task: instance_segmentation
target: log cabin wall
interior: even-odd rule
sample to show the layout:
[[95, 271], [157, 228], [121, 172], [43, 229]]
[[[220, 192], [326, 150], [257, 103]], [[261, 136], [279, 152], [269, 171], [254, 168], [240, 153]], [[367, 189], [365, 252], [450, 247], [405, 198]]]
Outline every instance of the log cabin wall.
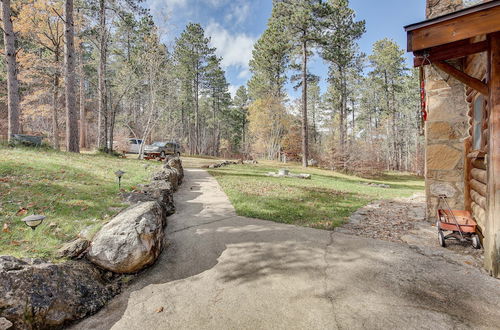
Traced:
[[[481, 127], [482, 143], [479, 149], [473, 146], [474, 107], [479, 97], [481, 97], [479, 93], [471, 88], [466, 88], [466, 100], [468, 104], [468, 136], [464, 143], [466, 157], [465, 160], [465, 189], [464, 193], [465, 209], [471, 211], [475, 219], [478, 223], [481, 233], [485, 233], [486, 229], [487, 199], [488, 192], [487, 181], [487, 164], [485, 160], [487, 158], [488, 124], [488, 108], [487, 99], [483, 98], [483, 117]], [[480, 53], [466, 58], [464, 62], [464, 72], [471, 76], [486, 82], [487, 74], [488, 53]], [[474, 42], [486, 40], [486, 36], [475, 38]]]

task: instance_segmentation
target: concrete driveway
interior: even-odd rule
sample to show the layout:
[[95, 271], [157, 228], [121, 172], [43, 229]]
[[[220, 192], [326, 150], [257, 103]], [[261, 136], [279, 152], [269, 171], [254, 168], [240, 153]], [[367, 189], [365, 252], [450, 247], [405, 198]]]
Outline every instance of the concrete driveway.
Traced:
[[439, 253], [423, 253], [421, 249], [413, 249], [405, 245], [236, 216], [233, 208], [215, 180], [204, 170], [186, 170], [186, 181], [176, 195], [177, 214], [169, 218], [168, 237], [170, 244], [156, 265], [141, 276], [99, 313], [74, 326], [75, 329], [379, 329], [500, 329], [500, 281], [489, 277], [470, 266], [452, 262]]

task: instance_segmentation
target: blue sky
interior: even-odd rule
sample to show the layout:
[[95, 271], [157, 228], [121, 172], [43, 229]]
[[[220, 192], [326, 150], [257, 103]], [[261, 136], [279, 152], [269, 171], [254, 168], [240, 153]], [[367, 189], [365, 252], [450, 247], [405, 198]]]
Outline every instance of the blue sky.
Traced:
[[[211, 37], [213, 46], [217, 47], [217, 53], [224, 58], [223, 63], [233, 93], [238, 86], [245, 84], [250, 76], [248, 69], [248, 63], [254, 43], [266, 28], [266, 24], [271, 12], [272, 6], [272, 0], [146, 0], [147, 5], [151, 10], [157, 24], [162, 28], [166, 42], [171, 44], [175, 38], [183, 29], [188, 22], [202, 23], [207, 35]], [[356, 11], [357, 19], [365, 19], [367, 31], [359, 42], [361, 50], [366, 53], [370, 53], [372, 45], [375, 41], [388, 37], [399, 43], [401, 47], [405, 48], [406, 42], [406, 35], [402, 26], [423, 20], [425, 12], [425, 0], [350, 0], [350, 6]], [[311, 71], [323, 78], [326, 77], [327, 69], [321, 59], [317, 58], [312, 61]], [[292, 97], [297, 93], [290, 91]]]

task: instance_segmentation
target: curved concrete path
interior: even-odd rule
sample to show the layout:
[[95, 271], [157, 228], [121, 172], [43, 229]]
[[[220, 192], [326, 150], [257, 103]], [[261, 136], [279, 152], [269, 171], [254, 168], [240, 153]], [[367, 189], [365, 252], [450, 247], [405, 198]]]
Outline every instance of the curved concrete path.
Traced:
[[420, 250], [393, 243], [355, 237], [333, 232], [311, 229], [236, 216], [233, 208], [215, 180], [204, 170], [186, 170], [186, 180], [176, 197], [177, 213], [169, 218], [168, 233], [169, 246], [156, 265], [141, 276], [99, 313], [75, 325], [75, 329], [417, 329], [500, 329], [500, 282], [483, 274], [472, 267], [451, 263], [439, 253], [428, 256]]

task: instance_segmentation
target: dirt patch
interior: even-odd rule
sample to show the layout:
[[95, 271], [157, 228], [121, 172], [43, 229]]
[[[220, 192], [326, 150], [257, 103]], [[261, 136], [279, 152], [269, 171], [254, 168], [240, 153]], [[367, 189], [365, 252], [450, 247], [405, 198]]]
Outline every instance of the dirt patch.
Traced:
[[407, 244], [425, 254], [439, 255], [453, 262], [464, 263], [482, 269], [483, 261], [483, 250], [474, 249], [469, 242], [464, 244], [453, 240], [447, 240], [446, 250], [439, 246], [436, 226], [425, 220], [425, 194], [417, 194], [411, 197], [376, 201], [356, 211], [350, 218], [348, 223], [335, 230], [346, 234]]

